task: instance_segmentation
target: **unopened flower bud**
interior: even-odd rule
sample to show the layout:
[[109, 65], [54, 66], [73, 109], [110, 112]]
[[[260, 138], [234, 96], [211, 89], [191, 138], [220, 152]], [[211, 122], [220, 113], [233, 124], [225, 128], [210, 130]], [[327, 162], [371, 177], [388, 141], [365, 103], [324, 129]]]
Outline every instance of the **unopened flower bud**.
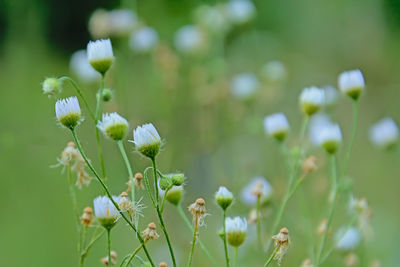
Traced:
[[87, 46], [87, 50], [88, 60], [91, 66], [97, 71], [101, 74], [104, 75], [108, 70], [111, 66], [114, 60], [113, 52], [111, 43], [110, 39], [106, 39], [104, 40], [90, 41]]
[[81, 119], [81, 112], [78, 100], [76, 97], [69, 97], [69, 98], [57, 100], [56, 104], [55, 105], [56, 116], [58, 121], [64, 126], [69, 129], [74, 129], [79, 123]]
[[319, 88], [315, 87], [310, 87], [312, 88], [305, 88], [302, 92], [300, 96], [300, 104], [303, 111], [306, 115], [310, 116], [320, 111], [323, 106], [324, 106], [325, 102], [325, 95], [323, 90]]
[[359, 70], [350, 70], [352, 71], [347, 71], [340, 74], [338, 79], [339, 87], [342, 92], [350, 97], [355, 100], [359, 100], [358, 99], [364, 90], [365, 88], [365, 83], [363, 75], [361, 71]]
[[139, 126], [133, 131], [134, 138], [133, 142], [135, 145], [137, 150], [145, 156], [150, 158], [153, 159], [156, 157], [159, 152], [162, 143], [161, 138], [158, 133], [155, 127], [150, 123]]
[[154, 240], [158, 238], [159, 236], [157, 232], [156, 231], [156, 226], [154, 222], [152, 222], [148, 224], [147, 228], [143, 231], [142, 232], [142, 236], [145, 241], [150, 240]]
[[247, 222], [245, 218], [242, 218], [238, 217], [232, 218], [228, 217], [225, 221], [226, 237], [229, 244], [234, 247], [238, 247], [243, 244], [247, 236]]
[[45, 94], [49, 96], [49, 97], [57, 94], [61, 93], [62, 89], [62, 83], [59, 79], [55, 78], [46, 78], [43, 83], [42, 86], [42, 90], [44, 95]]
[[129, 125], [126, 119], [119, 115], [119, 114], [115, 112], [113, 113], [106, 113], [102, 115], [102, 120], [97, 122], [97, 126], [103, 133], [103, 134], [112, 139], [116, 141], [122, 140], [125, 137], [129, 127]]
[[222, 185], [216, 193], [215, 196], [216, 201], [220, 207], [224, 210], [225, 210], [230, 206], [233, 201], [233, 194], [225, 187], [223, 186]]
[[104, 88], [103, 91], [102, 96], [102, 100], [105, 102], [107, 102], [111, 100], [113, 96], [113, 92], [112, 90], [108, 88]]
[[159, 181], [159, 185], [162, 190], [166, 190], [172, 186], [173, 185], [172, 182], [171, 178], [168, 176], [164, 176], [162, 177], [161, 177]]
[[173, 174], [171, 178], [173, 185], [178, 186], [182, 185], [185, 179], [185, 177], [183, 173], [176, 173], [174, 174]]

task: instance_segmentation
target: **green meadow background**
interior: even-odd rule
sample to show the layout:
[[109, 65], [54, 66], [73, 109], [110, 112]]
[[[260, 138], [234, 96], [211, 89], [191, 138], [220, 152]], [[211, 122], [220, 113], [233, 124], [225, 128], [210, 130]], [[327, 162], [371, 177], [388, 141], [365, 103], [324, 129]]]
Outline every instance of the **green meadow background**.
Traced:
[[[218, 259], [223, 264], [223, 246], [216, 234], [220, 227], [221, 213], [212, 196], [219, 186], [225, 184], [237, 197], [244, 185], [255, 175], [265, 176], [275, 189], [271, 207], [265, 211], [263, 226], [264, 239], [268, 237], [275, 212], [285, 190], [287, 172], [278, 145], [264, 135], [262, 120], [265, 115], [278, 111], [286, 113], [292, 126], [289, 145], [296, 144], [302, 117], [298, 107], [298, 95], [304, 86], [336, 84], [338, 73], [359, 67], [365, 75], [367, 90], [360, 100], [359, 130], [347, 172], [353, 180], [352, 186], [355, 196], [368, 198], [373, 211], [374, 238], [358, 249], [364, 267], [377, 258], [386, 266], [400, 266], [400, 211], [399, 176], [400, 155], [397, 151], [385, 152], [372, 147], [368, 139], [369, 126], [384, 116], [391, 116], [400, 123], [400, 30], [400, 0], [341, 0], [329, 1], [307, 0], [254, 0], [258, 15], [252, 22], [230, 33], [225, 41], [225, 50], [222, 59], [211, 56], [195, 57], [179, 56], [180, 64], [176, 71], [178, 81], [172, 89], [162, 84], [160, 70], [154, 65], [157, 55], [137, 55], [130, 51], [124, 39], [113, 40], [116, 62], [106, 79], [106, 86], [115, 89], [115, 98], [104, 106], [104, 111], [116, 111], [128, 119], [132, 129], [139, 124], [152, 121], [166, 143], [158, 159], [160, 169], [164, 172], [182, 171], [188, 176], [183, 204], [185, 208], [198, 197], [204, 197], [210, 215], [206, 220], [207, 226], [200, 229], [200, 237]], [[70, 55], [77, 49], [84, 49], [90, 38], [87, 28], [88, 17], [97, 8], [135, 7], [140, 18], [157, 30], [163, 43], [173, 48], [173, 34], [180, 26], [193, 23], [193, 10], [203, 3], [214, 4], [218, 1], [140, 0], [134, 5], [129, 1], [29, 1], [1, 0], [0, 8], [0, 266], [14, 267], [53, 266], [75, 266], [77, 262], [75, 228], [66, 175], [60, 168], [51, 168], [71, 137], [69, 132], [56, 124], [54, 108], [55, 99], [50, 99], [41, 93], [41, 83], [45, 77], [70, 75], [69, 64]], [[229, 78], [242, 71], [257, 71], [269, 60], [280, 60], [287, 68], [287, 79], [277, 87], [264, 86], [259, 96], [251, 104], [238, 101], [229, 94]], [[325, 154], [314, 148], [309, 153], [317, 155], [319, 169], [307, 178], [303, 188], [315, 228], [326, 213], [326, 199], [329, 183], [329, 171]], [[293, 243], [282, 266], [298, 266], [307, 256], [306, 228], [296, 195], [289, 205], [282, 224], [289, 228]], [[165, 217], [180, 265], [185, 266], [192, 236], [173, 207], [167, 204]], [[125, 189], [126, 171], [115, 144], [102, 138], [108, 175], [112, 192], [118, 194]], [[266, 256], [256, 249], [254, 225], [249, 225], [249, 238], [239, 252], [239, 266], [261, 266]], [[121, 258], [137, 246], [137, 240], [122, 222], [113, 231], [112, 246]], [[349, 140], [352, 124], [351, 101], [343, 96], [331, 114], [342, 126], [345, 146]], [[78, 129], [82, 142], [94, 164], [98, 167], [93, 124], [85, 112], [86, 119]], [[92, 199], [103, 192], [94, 179], [90, 186], [78, 192], [80, 208], [92, 205]], [[104, 237], [93, 247], [85, 266], [101, 266], [99, 259], [106, 255], [106, 241]], [[170, 260], [162, 234], [159, 240], [148, 243], [156, 262]], [[142, 171], [151, 162], [135, 153], [132, 144], [125, 142], [135, 171]], [[247, 216], [249, 210], [238, 198], [227, 214]], [[343, 202], [335, 214], [334, 227], [346, 222], [348, 215]], [[93, 106], [97, 84], [81, 84]], [[342, 266], [343, 254], [335, 252], [324, 266]], [[194, 257], [194, 266], [210, 266], [198, 247]], [[149, 206], [142, 221], [149, 222], [156, 219]], [[65, 86], [62, 97], [75, 94], [71, 87]], [[128, 139], [132, 139], [131, 130]]]

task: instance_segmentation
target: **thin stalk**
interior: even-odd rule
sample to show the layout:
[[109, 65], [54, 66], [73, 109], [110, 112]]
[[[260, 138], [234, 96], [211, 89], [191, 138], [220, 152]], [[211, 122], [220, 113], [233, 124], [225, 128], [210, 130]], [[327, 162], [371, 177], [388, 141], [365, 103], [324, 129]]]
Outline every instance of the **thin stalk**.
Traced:
[[161, 214], [163, 214], [165, 202], [167, 194], [170, 189], [171, 188], [167, 188], [164, 193], [161, 204]]
[[238, 251], [238, 247], [234, 247], [234, 262], [233, 267], [236, 267], [237, 265]]
[[112, 263], [111, 262], [111, 237], [110, 232], [111, 234], [111, 229], [107, 229], [107, 234], [108, 250], [108, 266], [111, 267]]
[[158, 208], [159, 203], [159, 199], [157, 198], [159, 198], [158, 194], [159, 196], [158, 189], [158, 176], [157, 174], [156, 161], [154, 157], [152, 160], [153, 169], [154, 173], [154, 184], [155, 196], [155, 200]]
[[96, 241], [105, 233], [105, 230], [104, 230], [100, 233], [96, 235], [97, 231], [100, 227], [97, 227], [94, 234], [93, 235], [91, 240], [85, 249], [81, 252], [80, 259], [80, 267], [83, 267], [84, 263], [84, 261], [91, 248]]
[[357, 134], [358, 125], [359, 109], [358, 101], [356, 100], [354, 100], [353, 105], [353, 126], [352, 135], [346, 152], [345, 159], [343, 166], [343, 173], [346, 173], [349, 162], [350, 157], [352, 150], [353, 145]]
[[258, 195], [257, 198], [256, 206], [257, 222], [257, 226], [256, 224], [257, 230], [257, 238], [259, 245], [259, 246], [261, 250], [263, 245], [262, 245], [261, 228], [261, 216], [260, 207], [261, 195]]
[[[181, 217], [187, 226], [190, 230], [192, 232], [194, 231], [193, 227], [190, 221], [186, 216], [180, 204], [178, 204], [177, 207], [178, 212]], [[206, 255], [211, 263], [216, 267], [217, 265], [215, 260], [207, 249], [203, 242], [200, 240], [198, 240], [198, 242], [205, 255]]]
[[114, 200], [107, 186], [100, 177], [99, 175], [92, 165], [84, 152], [76, 133], [76, 129], [71, 129], [72, 134], [75, 142], [80, 153], [84, 159], [86, 163], [89, 168], [93, 173], [103, 188], [108, 197], [120, 214], [121, 216], [135, 232], [141, 244], [143, 244], [143, 249], [146, 255], [152, 266], [154, 266], [154, 264], [144, 244], [144, 240], [143, 239], [138, 232], [137, 228], [132, 223], [126, 216], [119, 207], [119, 206]]
[[135, 204], [135, 188], [134, 177], [131, 165], [127, 156], [127, 154], [123, 144], [122, 140], [118, 140], [117, 143], [124, 161], [129, 175], [129, 179], [131, 182], [132, 187], [131, 191], [131, 195], [132, 203]]
[[190, 254], [189, 253], [188, 267], [191, 267], [193, 258], [194, 251], [196, 242], [198, 227], [198, 218], [196, 217], [194, 221], [194, 227], [192, 243]]
[[102, 74], [101, 77], [100, 87], [97, 96], [95, 116], [95, 121], [96, 125], [95, 129], [96, 133], [96, 137], [97, 149], [101, 167], [102, 174], [104, 181], [105, 184], [107, 184], [107, 179], [105, 169], [104, 161], [101, 144], [100, 143], [100, 131], [97, 126], [97, 124], [100, 119], [101, 108], [102, 98], [104, 87], [104, 74]]
[[223, 235], [224, 249], [225, 253], [226, 265], [228, 267], [230, 266], [230, 262], [228, 252], [227, 242], [226, 231], [226, 222], [225, 224], [226, 218], [226, 211], [224, 208], [223, 213]]
[[267, 260], [265, 264], [264, 263], [264, 267], [266, 267], [271, 263], [275, 256], [279, 248], [279, 246], [277, 246], [274, 250], [270, 256]]
[[326, 231], [324, 232], [318, 254], [317, 255], [316, 267], [320, 265], [321, 263], [321, 259], [323, 251], [325, 247], [328, 235], [330, 225], [331, 225], [334, 209], [335, 207], [338, 188], [338, 184], [337, 169], [336, 157], [335, 155], [331, 155], [332, 173], [332, 182], [333, 196], [329, 210], [328, 214]]
[[[142, 249], [143, 245], [141, 244], [140, 246], [136, 248], [134, 252], [132, 253], [127, 262], [125, 266], [127, 267], [134, 258], [138, 252]], [[121, 265], [122, 267], [122, 264]]]
[[96, 119], [93, 112], [90, 107], [86, 100], [86, 99], [83, 94], [81, 90], [75, 81], [71, 78], [67, 76], [63, 76], [59, 78], [59, 80], [64, 81], [64, 80], [68, 81], [72, 84], [75, 89], [77, 93], [80, 97], [84, 103], [85, 106], [88, 111], [90, 116], [95, 123], [96, 121]]

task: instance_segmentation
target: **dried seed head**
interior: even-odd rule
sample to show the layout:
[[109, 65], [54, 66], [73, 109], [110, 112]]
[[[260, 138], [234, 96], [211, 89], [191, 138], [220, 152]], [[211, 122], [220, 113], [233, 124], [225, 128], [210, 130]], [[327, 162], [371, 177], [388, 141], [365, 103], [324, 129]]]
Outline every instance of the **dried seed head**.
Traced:
[[159, 236], [156, 231], [156, 226], [154, 222], [150, 222], [152, 223], [149, 223], [147, 228], [143, 231], [142, 232], [142, 237], [143, 237], [145, 241], [150, 240], [154, 240], [158, 238]]
[[118, 202], [119, 208], [123, 211], [127, 211], [128, 213], [132, 213], [133, 211], [133, 204], [128, 197], [128, 193], [124, 191], [124, 192], [121, 193], [119, 203]]
[[350, 253], [345, 257], [344, 262], [344, 266], [349, 267], [355, 267], [359, 266], [359, 260], [358, 256], [354, 253]]
[[206, 213], [205, 202], [203, 198], [199, 198], [187, 208], [192, 213], [193, 217], [193, 223], [196, 224], [202, 224], [202, 222]]
[[261, 198], [263, 194], [263, 190], [264, 184], [260, 181], [258, 181], [255, 185], [251, 192], [254, 195], [259, 198]]
[[277, 260], [279, 265], [280, 265], [281, 262], [289, 247], [290, 243], [289, 231], [288, 230], [285, 226], [284, 228], [282, 228], [278, 234], [272, 237], [275, 241], [275, 246], [277, 249], [277, 251], [274, 257], [274, 260]]
[[81, 222], [84, 226], [88, 227], [89, 226], [93, 223], [94, 220], [93, 211], [91, 207], [85, 207], [83, 211], [83, 215], [81, 217]]
[[134, 178], [135, 188], [143, 188], [143, 174], [139, 172], [135, 174]]
[[159, 267], [167, 267], [168, 266], [167, 263], [164, 262], [160, 262]]
[[303, 167], [304, 175], [306, 175], [310, 173], [315, 171], [318, 167], [316, 163], [317, 159], [315, 156], [311, 155], [303, 162]]
[[[116, 265], [117, 255], [118, 254], [114, 251], [111, 251], [110, 255], [111, 257], [111, 265]], [[108, 256], [101, 258], [101, 262], [106, 266], [109, 266], [109, 261]]]

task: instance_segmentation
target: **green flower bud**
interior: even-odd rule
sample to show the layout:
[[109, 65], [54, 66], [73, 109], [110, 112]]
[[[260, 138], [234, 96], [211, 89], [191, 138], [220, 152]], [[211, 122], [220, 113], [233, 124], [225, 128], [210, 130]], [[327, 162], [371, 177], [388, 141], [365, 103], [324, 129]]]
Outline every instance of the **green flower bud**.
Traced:
[[43, 93], [49, 96], [49, 97], [57, 94], [61, 93], [62, 89], [62, 83], [59, 79], [55, 78], [46, 78], [43, 83], [42, 85], [42, 89]]
[[221, 186], [218, 191], [217, 193], [216, 191], [215, 197], [216, 201], [220, 207], [224, 210], [225, 210], [230, 206], [233, 201], [233, 194], [225, 187]]
[[111, 100], [113, 96], [113, 92], [112, 90], [108, 88], [104, 88], [103, 91], [102, 96], [102, 100], [105, 102], [107, 102]]
[[177, 174], [173, 174], [171, 178], [172, 182], [173, 185], [178, 186], [182, 185], [184, 181], [185, 177], [184, 178], [184, 174], [180, 173], [175, 173]]

